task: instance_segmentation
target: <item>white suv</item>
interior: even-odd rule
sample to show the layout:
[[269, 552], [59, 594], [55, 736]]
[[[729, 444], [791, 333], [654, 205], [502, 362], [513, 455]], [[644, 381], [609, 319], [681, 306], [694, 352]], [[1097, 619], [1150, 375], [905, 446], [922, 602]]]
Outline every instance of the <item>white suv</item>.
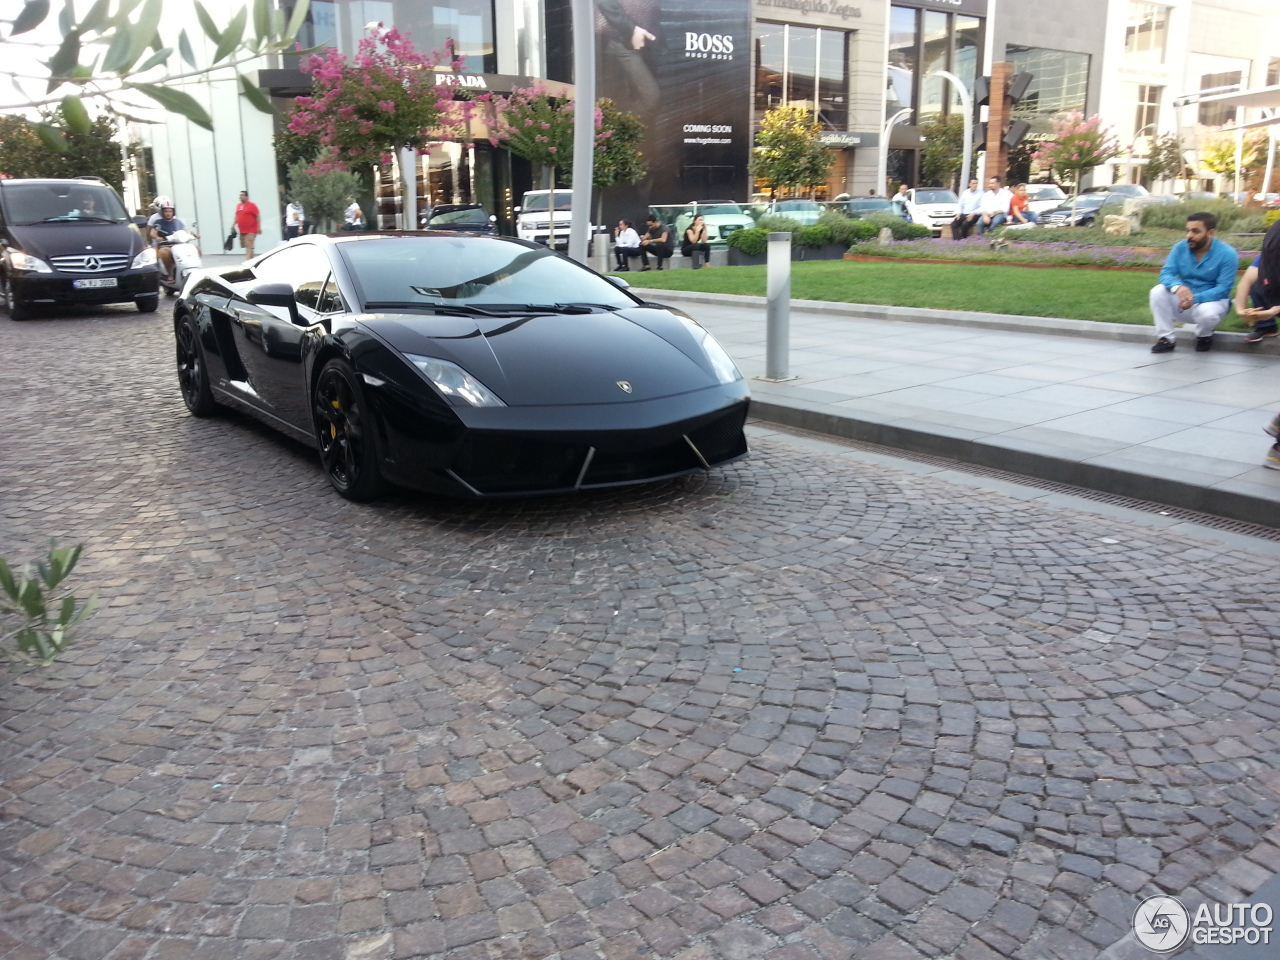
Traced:
[[[531, 191], [524, 193], [522, 205], [518, 210], [516, 229], [519, 238], [543, 244], [556, 249], [568, 249], [571, 218], [572, 189], [559, 189], [552, 191], [545, 190]], [[554, 209], [552, 209], [552, 196], [554, 196]]]
[[958, 199], [953, 190], [941, 188], [916, 188], [908, 191], [906, 205], [911, 222], [928, 227], [935, 236], [940, 236], [945, 228], [949, 228], [958, 211]]

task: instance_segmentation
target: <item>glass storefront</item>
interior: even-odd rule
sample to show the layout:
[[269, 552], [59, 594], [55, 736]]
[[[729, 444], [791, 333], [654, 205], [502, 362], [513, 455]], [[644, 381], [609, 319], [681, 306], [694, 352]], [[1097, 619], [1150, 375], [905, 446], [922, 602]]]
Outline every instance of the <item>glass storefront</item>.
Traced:
[[960, 99], [952, 84], [930, 74], [941, 70], [951, 72], [971, 90], [981, 67], [982, 19], [938, 10], [893, 6], [890, 10], [888, 68], [888, 86], [885, 103], [885, 120], [903, 109], [913, 109], [912, 122], [920, 124], [931, 114], [958, 112]]
[[1085, 113], [1090, 64], [1090, 54], [1055, 50], [1043, 48], [1007, 45], [1006, 56], [1014, 65], [1014, 73], [1032, 73], [1033, 79], [1025, 95], [1013, 108], [1011, 117], [1031, 123], [1032, 134], [1051, 132], [1051, 118], [1058, 114], [1073, 112]]
[[768, 110], [781, 105], [803, 106], [812, 109], [816, 120], [827, 130], [846, 131], [848, 119], [848, 34], [843, 31], [807, 27], [799, 25], [757, 22], [755, 26], [756, 78], [754, 121], [758, 124]]

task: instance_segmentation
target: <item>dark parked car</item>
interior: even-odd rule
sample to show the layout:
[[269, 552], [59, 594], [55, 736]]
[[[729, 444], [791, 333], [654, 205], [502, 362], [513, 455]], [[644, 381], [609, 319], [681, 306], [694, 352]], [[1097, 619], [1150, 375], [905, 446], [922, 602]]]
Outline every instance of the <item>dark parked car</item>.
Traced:
[[841, 202], [844, 206], [844, 210], [851, 218], [860, 219], [877, 212], [883, 212], [894, 213], [892, 202], [885, 197], [853, 197]]
[[337, 492], [355, 501], [373, 498], [387, 483], [465, 498], [541, 494], [652, 481], [710, 468], [744, 456], [748, 389], [733, 361], [708, 332], [681, 312], [641, 300], [614, 282], [538, 244], [512, 238], [425, 234], [306, 236], [245, 264], [192, 279], [175, 308], [176, 360], [182, 396], [191, 413], [205, 417], [226, 404], [319, 449], [322, 468]]
[[141, 312], [155, 311], [158, 303], [158, 275], [155, 252], [146, 242], [137, 224], [146, 220], [131, 218], [111, 186], [95, 179], [0, 179], [0, 281], [6, 310], [12, 320], [28, 319], [36, 305], [133, 302]]
[[450, 204], [436, 206], [430, 209], [430, 214], [420, 226], [435, 231], [463, 232], [496, 235], [496, 217], [492, 216], [481, 204]]
[[1121, 203], [1127, 198], [1123, 195], [1110, 193], [1079, 194], [1074, 203], [1074, 211], [1072, 201], [1066, 201], [1062, 206], [1040, 213], [1038, 217], [1039, 226], [1046, 227], [1069, 226], [1079, 226], [1084, 227], [1093, 226], [1100, 215], [1103, 207], [1109, 203]]

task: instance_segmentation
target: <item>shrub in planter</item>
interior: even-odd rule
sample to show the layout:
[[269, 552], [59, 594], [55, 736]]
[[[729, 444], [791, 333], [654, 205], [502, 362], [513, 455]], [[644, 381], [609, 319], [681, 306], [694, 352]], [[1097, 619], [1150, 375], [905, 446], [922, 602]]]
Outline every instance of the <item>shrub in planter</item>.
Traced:
[[[857, 220], [850, 220], [849, 236], [847, 242], [849, 246], [874, 240], [878, 237], [879, 228], [875, 224], [867, 220], [861, 219]], [[838, 240], [837, 242], [846, 242]]]
[[1234, 230], [1236, 222], [1245, 216], [1245, 212], [1236, 204], [1226, 200], [1213, 200], [1203, 199], [1175, 204], [1151, 204], [1143, 207], [1141, 213], [1141, 224], [1145, 227], [1160, 227], [1184, 230], [1187, 217], [1194, 213], [1204, 212], [1216, 214], [1219, 221], [1219, 232]]
[[789, 232], [793, 234], [797, 233], [804, 227], [800, 222], [794, 219], [777, 215], [768, 215], [760, 218], [755, 226], [768, 232]]
[[873, 224], [877, 234], [881, 228], [887, 227], [892, 231], [892, 236], [895, 241], [917, 239], [931, 236], [931, 231], [923, 225], [910, 223], [890, 213], [884, 212], [876, 212], [862, 221]]
[[930, 238], [932, 234], [931, 230], [927, 227], [921, 224], [909, 223], [904, 223], [904, 228], [900, 237], [896, 231], [894, 234], [894, 240], [913, 240], [917, 239]]
[[802, 227], [799, 231], [793, 234], [793, 240], [796, 245], [814, 249], [822, 249], [833, 242], [832, 232], [830, 228], [824, 224], [819, 223]]
[[763, 254], [767, 247], [769, 231], [760, 227], [754, 227], [735, 231], [729, 235], [726, 242], [729, 247], [734, 248], [749, 256], [757, 256]]

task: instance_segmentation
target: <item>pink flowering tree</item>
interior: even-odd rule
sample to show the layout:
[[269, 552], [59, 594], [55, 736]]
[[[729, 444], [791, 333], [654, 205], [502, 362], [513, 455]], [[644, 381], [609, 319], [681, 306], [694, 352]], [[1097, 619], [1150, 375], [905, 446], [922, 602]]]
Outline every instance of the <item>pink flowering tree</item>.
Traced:
[[[381, 25], [359, 42], [357, 55], [351, 62], [335, 48], [308, 58], [301, 69], [312, 77], [312, 96], [298, 98], [287, 126], [290, 133], [315, 139], [323, 151], [311, 169], [317, 174], [336, 169], [372, 170], [373, 165], [390, 163], [390, 154], [401, 160], [404, 179], [416, 178], [416, 168], [404, 164], [406, 147], [413, 158], [428, 141], [456, 140], [465, 128], [470, 104], [454, 100], [454, 87], [440, 79], [434, 68], [446, 60], [455, 73], [464, 66], [449, 48], [443, 55], [436, 51], [426, 54], [417, 50], [408, 37], [394, 28], [385, 31]], [[406, 221], [417, 219], [406, 210]]]
[[1111, 131], [1102, 128], [1101, 118], [1097, 116], [1086, 118], [1076, 111], [1053, 119], [1054, 128], [1051, 138], [1042, 142], [1031, 158], [1049, 166], [1054, 172], [1073, 182], [1078, 195], [1080, 178], [1090, 170], [1121, 153], [1121, 146]]
[[[575, 121], [575, 100], [555, 98], [540, 86], [514, 89], [510, 96], [481, 96], [487, 105], [490, 142], [495, 146], [501, 144], [513, 153], [541, 166], [547, 172], [547, 188], [554, 190], [557, 171], [562, 171], [564, 181], [571, 183]], [[602, 129], [602, 112], [598, 105], [594, 112], [596, 152], [603, 150], [612, 132]], [[554, 236], [557, 204], [549, 197], [551, 229]]]

